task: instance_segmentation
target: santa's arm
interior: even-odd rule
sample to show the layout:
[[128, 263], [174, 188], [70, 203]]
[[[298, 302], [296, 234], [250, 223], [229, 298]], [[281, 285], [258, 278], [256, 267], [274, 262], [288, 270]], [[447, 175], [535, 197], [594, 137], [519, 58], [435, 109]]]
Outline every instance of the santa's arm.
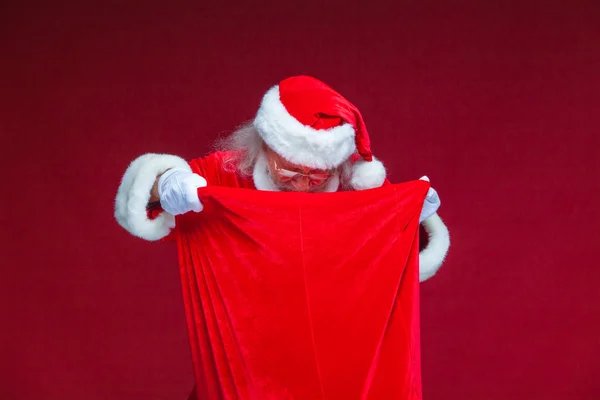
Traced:
[[419, 254], [419, 280], [422, 282], [434, 276], [441, 266], [447, 254], [450, 244], [449, 230], [437, 213], [435, 213], [422, 222], [425, 229], [428, 234], [428, 244]]
[[115, 200], [115, 217], [118, 223], [126, 230], [133, 235], [151, 241], [159, 240], [167, 236], [175, 225], [175, 217], [167, 212], [161, 212], [157, 215], [148, 211], [148, 205], [150, 198], [151, 190], [155, 183], [157, 176], [169, 169], [176, 168], [191, 170], [189, 164], [183, 159], [174, 155], [148, 153], [134, 159], [125, 171], [119, 186]]

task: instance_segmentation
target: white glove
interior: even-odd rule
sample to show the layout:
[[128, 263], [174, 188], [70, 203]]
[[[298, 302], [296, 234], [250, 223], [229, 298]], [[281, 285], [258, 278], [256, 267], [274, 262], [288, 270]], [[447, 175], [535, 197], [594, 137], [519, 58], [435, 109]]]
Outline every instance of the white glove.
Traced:
[[187, 170], [179, 168], [174, 168], [165, 172], [158, 181], [158, 192], [160, 199], [160, 204], [165, 211], [173, 215], [183, 214], [192, 211], [198, 212], [202, 211], [203, 206], [199, 199], [197, 192], [197, 188], [207, 186], [207, 181], [202, 177]]
[[[421, 213], [419, 223], [423, 222], [437, 212], [441, 204], [440, 198], [436, 190], [430, 187], [426, 196]], [[429, 178], [426, 176], [424, 176], [419, 179], [424, 180], [429, 182]]]

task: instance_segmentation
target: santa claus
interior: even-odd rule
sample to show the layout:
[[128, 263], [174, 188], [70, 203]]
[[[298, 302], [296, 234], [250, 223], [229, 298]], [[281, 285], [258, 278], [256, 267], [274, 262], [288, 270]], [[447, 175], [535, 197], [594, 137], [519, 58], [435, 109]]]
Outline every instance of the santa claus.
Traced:
[[[147, 240], [158, 240], [166, 237], [175, 225], [175, 216], [189, 212], [201, 212], [203, 208], [198, 196], [197, 188], [210, 185], [271, 191], [327, 192], [373, 189], [389, 183], [384, 165], [372, 155], [369, 135], [359, 110], [333, 89], [315, 78], [306, 76], [295, 76], [284, 80], [266, 92], [254, 119], [223, 140], [217, 141], [217, 150], [208, 156], [187, 161], [175, 155], [161, 154], [146, 154], [134, 159], [125, 172], [116, 196], [115, 216], [119, 224], [131, 234]], [[437, 213], [440, 203], [438, 193], [431, 187], [423, 205], [420, 220], [429, 236], [428, 244], [420, 253], [420, 282], [434, 275], [442, 264], [449, 247], [449, 232]]]

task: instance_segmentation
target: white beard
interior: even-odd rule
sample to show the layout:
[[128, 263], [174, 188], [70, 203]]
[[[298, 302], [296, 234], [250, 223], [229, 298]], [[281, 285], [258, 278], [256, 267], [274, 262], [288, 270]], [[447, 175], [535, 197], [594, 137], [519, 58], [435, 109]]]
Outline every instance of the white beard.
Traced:
[[[253, 178], [256, 189], [267, 191], [281, 191], [273, 181], [269, 172], [267, 158], [265, 153], [261, 151], [255, 163], [253, 171]], [[340, 182], [338, 173], [331, 177], [319, 192], [335, 192], [338, 190]]]

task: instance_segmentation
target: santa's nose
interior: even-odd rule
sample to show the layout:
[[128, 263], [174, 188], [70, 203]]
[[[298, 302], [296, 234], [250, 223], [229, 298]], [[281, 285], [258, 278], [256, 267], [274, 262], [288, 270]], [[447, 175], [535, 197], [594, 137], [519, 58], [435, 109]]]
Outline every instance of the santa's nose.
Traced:
[[293, 181], [294, 190], [304, 192], [309, 190], [310, 186], [310, 182], [308, 178], [309, 177], [302, 177], [298, 178]]

